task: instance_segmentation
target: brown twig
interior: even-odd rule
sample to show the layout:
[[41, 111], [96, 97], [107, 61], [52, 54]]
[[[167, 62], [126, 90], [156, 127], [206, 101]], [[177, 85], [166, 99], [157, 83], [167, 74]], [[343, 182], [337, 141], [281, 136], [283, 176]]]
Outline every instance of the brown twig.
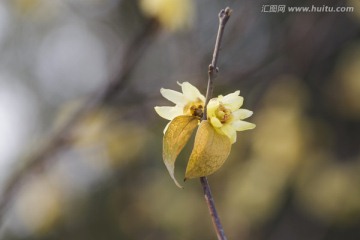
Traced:
[[[221, 10], [219, 14], [219, 26], [216, 40], [213, 55], [212, 61], [208, 69], [208, 82], [206, 96], [204, 111], [203, 119], [206, 120], [208, 115], [206, 113], [207, 109], [206, 107], [208, 103], [212, 96], [213, 88], [213, 82], [216, 77], [218, 70], [217, 64], [220, 48], [225, 26], [230, 17], [231, 13], [231, 9], [228, 7]], [[217, 236], [219, 240], [225, 240], [227, 239], [215, 206], [215, 203], [211, 191], [210, 186], [206, 177], [201, 177], [200, 181], [202, 185], [206, 201], [212, 220]]]
[[215, 204], [211, 191], [210, 186], [208, 182], [207, 177], [200, 177], [200, 181], [202, 185], [204, 193], [204, 196], [211, 216], [215, 231], [219, 240], [225, 240], [227, 239], [218, 214], [216, 209]]
[[231, 13], [232, 10], [228, 7], [226, 8], [221, 10], [218, 16], [219, 16], [219, 24], [217, 36], [213, 53], [213, 57], [211, 62], [208, 68], [208, 83], [207, 87], [205, 104], [204, 115], [203, 119], [206, 119], [206, 108], [207, 104], [211, 98], [212, 97], [213, 87], [213, 82], [219, 69], [218, 70], [217, 63], [220, 49], [225, 26], [230, 17]]
[[111, 100], [120, 93], [129, 80], [129, 76], [140, 58], [150, 44], [158, 29], [158, 25], [157, 21], [153, 19], [149, 19], [149, 20], [135, 37], [125, 49], [125, 51], [121, 59], [121, 63], [120, 71], [108, 82], [92, 95], [85, 102], [55, 134], [51, 138], [43, 148], [36, 154], [27, 159], [26, 164], [18, 171], [13, 174], [6, 186], [0, 199], [0, 227], [3, 223], [7, 209], [16, 195], [17, 191], [27, 176], [33, 173], [47, 162], [50, 158], [52, 156], [61, 149], [71, 144], [71, 132], [84, 117], [93, 109], [102, 105]]

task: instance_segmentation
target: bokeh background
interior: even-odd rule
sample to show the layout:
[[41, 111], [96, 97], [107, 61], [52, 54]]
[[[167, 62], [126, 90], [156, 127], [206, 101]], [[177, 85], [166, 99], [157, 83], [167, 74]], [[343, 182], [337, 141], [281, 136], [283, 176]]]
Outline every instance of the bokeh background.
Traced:
[[[205, 93], [207, 77], [207, 67], [210, 62], [218, 24], [217, 15], [220, 9], [229, 6], [234, 10], [226, 29], [219, 61], [220, 72], [215, 82], [214, 94], [227, 94], [239, 89], [245, 99], [244, 108], [254, 110], [254, 115], [249, 121], [258, 124], [255, 130], [240, 133], [229, 158], [223, 167], [209, 179], [221, 219], [229, 239], [286, 240], [321, 240], [360, 239], [360, 2], [356, 0], [340, 1], [215, 0], [76, 0], [5, 0], [0, 3], [0, 239], [20, 240], [27, 239], [136, 239], [151, 240], [160, 239], [183, 240], [216, 238], [199, 183], [196, 179], [187, 181], [184, 189], [178, 189], [169, 176], [162, 161], [162, 132], [166, 122], [157, 115], [152, 107], [171, 104], [160, 96], [160, 87], [180, 90], [176, 82], [189, 81]], [[262, 6], [279, 4], [290, 6], [352, 6], [355, 11], [346, 13], [261, 13]], [[191, 147], [191, 142], [177, 160], [176, 177], [182, 179]]]

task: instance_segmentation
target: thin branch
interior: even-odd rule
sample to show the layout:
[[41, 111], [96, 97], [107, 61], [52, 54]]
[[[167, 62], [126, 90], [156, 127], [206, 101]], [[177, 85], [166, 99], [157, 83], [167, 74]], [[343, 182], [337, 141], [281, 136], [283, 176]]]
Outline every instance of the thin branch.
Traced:
[[120, 71], [113, 78], [87, 99], [84, 103], [56, 133], [54, 133], [45, 146], [39, 151], [28, 159], [23, 167], [12, 175], [7, 184], [0, 199], [0, 226], [3, 224], [5, 215], [19, 188], [26, 178], [44, 165], [55, 154], [61, 149], [70, 145], [72, 141], [71, 137], [71, 133], [80, 121], [92, 110], [115, 98], [129, 81], [129, 76], [140, 58], [150, 44], [158, 29], [158, 23], [153, 19], [149, 19], [142, 30], [129, 42], [121, 59]]
[[[207, 120], [207, 115], [206, 113], [207, 109], [206, 107], [208, 103], [212, 96], [213, 88], [213, 82], [216, 77], [218, 70], [217, 64], [220, 48], [225, 26], [230, 17], [231, 13], [231, 9], [228, 7], [221, 10], [219, 14], [219, 26], [215, 45], [213, 55], [212, 61], [208, 69], [208, 82], [206, 96], [205, 105], [204, 109], [203, 120]], [[200, 181], [202, 185], [206, 202], [211, 216], [215, 231], [219, 240], [225, 240], [227, 239], [215, 206], [215, 203], [211, 191], [210, 186], [206, 177], [201, 177]]]
[[205, 199], [208, 206], [209, 211], [211, 216], [215, 231], [219, 240], [225, 240], [227, 239], [219, 217], [216, 209], [215, 204], [211, 191], [210, 186], [208, 182], [207, 177], [201, 177], [200, 180], [201, 183], [203, 188], [204, 194]]
[[217, 63], [221, 44], [225, 26], [229, 19], [232, 11], [228, 6], [227, 8], [223, 9], [219, 12], [219, 26], [216, 40], [213, 55], [212, 61], [208, 68], [208, 82], [206, 96], [204, 112], [204, 116], [203, 119], [207, 119], [206, 108], [207, 104], [211, 98], [212, 97], [213, 87], [213, 82], [216, 77], [216, 75], [219, 70], [217, 66]]

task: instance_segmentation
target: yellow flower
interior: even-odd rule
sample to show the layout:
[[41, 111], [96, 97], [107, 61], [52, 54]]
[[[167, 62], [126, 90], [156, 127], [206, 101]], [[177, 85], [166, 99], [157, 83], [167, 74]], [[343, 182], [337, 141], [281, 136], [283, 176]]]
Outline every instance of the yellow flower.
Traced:
[[[182, 93], [173, 90], [161, 88], [160, 91], [163, 97], [176, 104], [173, 106], [156, 106], [155, 111], [162, 117], [168, 120], [172, 120], [178, 116], [196, 116], [200, 120], [203, 115], [203, 110], [204, 106], [205, 98], [199, 91], [196, 87], [187, 82], [178, 83], [182, 89]], [[169, 124], [164, 128], [164, 133], [165, 133]]]
[[194, 7], [190, 0], [140, 0], [140, 6], [144, 13], [149, 16], [157, 18], [161, 25], [170, 30], [177, 30], [188, 26], [192, 23], [193, 9]]
[[225, 135], [230, 139], [231, 143], [236, 143], [236, 131], [242, 131], [251, 129], [255, 128], [255, 124], [244, 121], [242, 120], [249, 117], [254, 113], [252, 111], [245, 109], [241, 109], [243, 102], [243, 97], [240, 96], [240, 91], [234, 91], [236, 92], [223, 96], [221, 95], [216, 98], [210, 100], [207, 106], [207, 117], [209, 121], [218, 133]]

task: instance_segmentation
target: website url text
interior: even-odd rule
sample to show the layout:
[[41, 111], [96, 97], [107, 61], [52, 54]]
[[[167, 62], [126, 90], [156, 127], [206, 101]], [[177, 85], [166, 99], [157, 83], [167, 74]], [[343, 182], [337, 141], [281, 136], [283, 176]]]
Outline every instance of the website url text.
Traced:
[[354, 11], [354, 7], [347, 6], [337, 7], [322, 5], [324, 6], [318, 6], [312, 5], [311, 7], [309, 6], [296, 6], [276, 5], [262, 5], [262, 7], [261, 12], [268, 13], [283, 13], [287, 12], [298, 13], [337, 13], [352, 12]]

